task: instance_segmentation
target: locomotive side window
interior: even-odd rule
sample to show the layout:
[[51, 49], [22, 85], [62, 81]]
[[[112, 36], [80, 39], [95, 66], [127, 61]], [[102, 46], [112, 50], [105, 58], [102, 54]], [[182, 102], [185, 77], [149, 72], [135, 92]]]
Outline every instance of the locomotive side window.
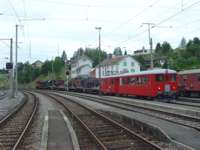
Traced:
[[142, 84], [147, 84], [148, 80], [148, 77], [144, 76], [146, 77], [142, 77]]
[[138, 81], [137, 77], [131, 77], [130, 79], [129, 77], [129, 82], [128, 83], [132, 85], [138, 84], [137, 83], [137, 79]]
[[187, 75], [184, 75], [183, 78], [183, 80], [187, 80], [188, 76], [187, 78]]
[[197, 75], [197, 80], [200, 81], [200, 74]]
[[161, 82], [165, 80], [164, 75], [162, 74], [157, 74], [156, 77], [156, 81], [157, 81]]
[[134, 77], [128, 78], [129, 80], [128, 79], [128, 84], [133, 85], [140, 85], [147, 84], [148, 80], [148, 77], [144, 76], [146, 77]]
[[114, 85], [114, 79], [112, 79], [111, 82], [112, 85]]
[[120, 85], [125, 85], [126, 83], [126, 79], [124, 78], [120, 78]]

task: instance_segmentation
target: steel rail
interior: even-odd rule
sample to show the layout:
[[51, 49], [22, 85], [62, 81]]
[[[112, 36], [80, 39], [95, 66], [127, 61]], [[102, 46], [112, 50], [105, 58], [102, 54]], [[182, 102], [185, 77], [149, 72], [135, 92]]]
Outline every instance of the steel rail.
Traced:
[[83, 128], [87, 130], [91, 137], [92, 136], [94, 138], [98, 146], [99, 145], [103, 150], [107, 150], [107, 149], [104, 145], [96, 136], [90, 129], [91, 128], [88, 128], [86, 124], [74, 113], [63, 103], [58, 100], [54, 97], [46, 93], [42, 93], [42, 94], [51, 98], [56, 101], [60, 104], [68, 111], [73, 115], [71, 116], [74, 116], [76, 120], [80, 123]]
[[[149, 111], [162, 113], [165, 114], [171, 114], [171, 115], [176, 117], [176, 115], [181, 117], [184, 118], [184, 117], [188, 119], [194, 119], [196, 121], [200, 122], [200, 118], [198, 118], [190, 116], [182, 115], [174, 113], [162, 111], [144, 107], [135, 105], [133, 104], [123, 102], [119, 102], [115, 100], [106, 100], [102, 98], [98, 98], [96, 97], [94, 101], [94, 97], [86, 95], [79, 95], [72, 93], [74, 94], [70, 94], [70, 95], [75, 96], [80, 98], [84, 98], [88, 100], [93, 101], [104, 104], [108, 105], [113, 107], [113, 106], [118, 108], [130, 111], [133, 111], [138, 113], [142, 113], [142, 114], [157, 118], [171, 122], [181, 125], [189, 127], [194, 129], [200, 131], [200, 128], [198, 127], [196, 127], [182, 123], [165, 118], [157, 116], [143, 112], [131, 109], [130, 107], [135, 107], [140, 109], [144, 109]], [[115, 103], [117, 104], [114, 104]], [[127, 108], [128, 107], [130, 108]]]
[[4, 124], [15, 114], [26, 104], [27, 100], [25, 99], [27, 99], [27, 95], [25, 95], [25, 96], [22, 100], [20, 104], [18, 105], [4, 117], [0, 120], [0, 126], [2, 126]]
[[[138, 134], [127, 128], [115, 121], [101, 114], [94, 110], [83, 104], [81, 104], [68, 98], [64, 97], [63, 96], [51, 93], [48, 93], [47, 96], [50, 94], [55, 96], [58, 97], [65, 98], [63, 99], [69, 100], [74, 103], [75, 103], [81, 107], [85, 108], [86, 109], [97, 116], [98, 116], [107, 121], [110, 122], [110, 123], [118, 128], [122, 129], [123, 130], [127, 133], [132, 137], [137, 138], [139, 141], [150, 145], [157, 150], [161, 150], [162, 148], [155, 144], [149, 141]], [[64, 103], [60, 102], [61, 103], [64, 105], [65, 105]], [[93, 134], [95, 135], [94, 132]], [[99, 140], [100, 142], [100, 139]]]
[[14, 146], [12, 150], [16, 150], [20, 145], [20, 144], [22, 141], [25, 135], [28, 130], [28, 129], [31, 125], [32, 122], [37, 110], [38, 106], [38, 98], [34, 94], [29, 92], [29, 94], [33, 96], [34, 100], [34, 104], [33, 111], [32, 111], [29, 119], [27, 123], [26, 124], [26, 125], [17, 141]]

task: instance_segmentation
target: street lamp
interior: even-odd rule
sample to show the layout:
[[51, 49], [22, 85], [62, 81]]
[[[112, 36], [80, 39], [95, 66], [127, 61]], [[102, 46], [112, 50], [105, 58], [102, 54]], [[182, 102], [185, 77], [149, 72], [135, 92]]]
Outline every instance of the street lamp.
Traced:
[[[99, 36], [99, 49], [98, 47], [99, 53], [98, 57], [99, 67], [99, 83], [101, 80], [101, 72], [100, 59], [101, 43], [101, 29], [103, 28], [99, 27], [94, 28], [97, 30], [98, 30]], [[99, 95], [100, 93], [100, 84], [99, 86]]]

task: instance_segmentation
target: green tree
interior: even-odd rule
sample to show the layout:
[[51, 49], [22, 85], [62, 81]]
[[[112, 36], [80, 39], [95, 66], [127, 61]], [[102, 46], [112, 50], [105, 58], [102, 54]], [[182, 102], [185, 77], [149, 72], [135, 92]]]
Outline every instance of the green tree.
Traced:
[[53, 61], [50, 61], [46, 60], [42, 66], [41, 71], [42, 74], [44, 75], [48, 75], [49, 72], [52, 72], [52, 67]]
[[180, 50], [181, 49], [185, 49], [187, 44], [186, 39], [183, 37], [181, 40], [180, 44], [179, 45]]
[[116, 47], [113, 52], [114, 55], [117, 56], [122, 56], [122, 51], [120, 47]]
[[172, 50], [171, 46], [168, 42], [164, 41], [166, 42], [163, 42], [162, 47], [162, 52], [164, 55], [168, 55]]
[[161, 44], [159, 43], [157, 43], [155, 50], [156, 53], [161, 53], [162, 49]]
[[125, 57], [127, 55], [127, 51], [125, 49], [124, 53]]
[[35, 80], [38, 76], [39, 78], [39, 76], [41, 73], [39, 68], [35, 68], [33, 69], [32, 70], [32, 80]]
[[106, 60], [107, 54], [106, 52], [101, 50], [100, 52], [98, 49], [90, 48], [86, 48], [84, 52], [84, 54], [90, 58], [93, 62], [93, 67], [94, 67], [99, 64], [99, 56], [100, 58], [100, 62], [102, 62], [105, 58]]
[[65, 51], [63, 50], [61, 57], [61, 59], [64, 61], [62, 62], [67, 62], [67, 56]]
[[28, 83], [32, 81], [32, 69], [33, 71], [31, 64], [30, 66], [29, 62], [27, 62], [23, 65], [23, 69], [19, 71], [18, 72], [18, 81], [21, 83]]
[[186, 52], [187, 52], [189, 56], [194, 56], [199, 57], [200, 60], [200, 42], [199, 38], [197, 38], [195, 37], [194, 39], [189, 41], [186, 47]]
[[56, 57], [53, 63], [53, 70], [56, 75], [59, 75], [61, 71], [64, 66], [64, 62], [63, 61], [60, 57]]

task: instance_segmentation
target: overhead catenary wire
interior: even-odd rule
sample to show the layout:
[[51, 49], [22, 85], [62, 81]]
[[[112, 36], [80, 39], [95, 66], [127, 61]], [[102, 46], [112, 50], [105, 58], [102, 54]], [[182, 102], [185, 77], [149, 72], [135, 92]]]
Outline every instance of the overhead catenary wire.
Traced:
[[97, 7], [102, 8], [131, 8], [134, 6], [128, 5], [117, 5], [113, 4], [107, 5], [109, 4], [104, 5], [96, 4], [97, 5], [93, 4], [89, 4], [77, 3], [72, 3], [68, 2], [64, 1], [66, 2], [62, 1], [48, 0], [43, 1], [39, 0], [36, 0], [33, 2], [46, 3], [52, 4], [63, 5], [75, 7], [88, 7], [88, 6], [92, 8], [92, 7], [95, 8], [99, 8]]
[[161, 0], [154, 0], [156, 1], [152, 1], [154, 2], [150, 4], [146, 7], [137, 13], [132, 17], [118, 26], [106, 34], [106, 35], [111, 33], [117, 30], [125, 25], [129, 23], [134, 19], [142, 14], [146, 11], [147, 11], [147, 9], [151, 8]]
[[11, 2], [12, 1], [8, 0], [8, 2], [10, 6], [13, 11], [16, 18], [19, 23], [21, 23], [20, 17], [19, 16], [15, 8]]
[[10, 45], [4, 41], [2, 40], [0, 40], [0, 42], [4, 44], [5, 46], [10, 48]]
[[[200, 1], [197, 1], [193, 3], [184, 8], [182, 9], [184, 10], [180, 10], [177, 12], [162, 20], [155, 24], [155, 26], [158, 26], [164, 23], [180, 14], [185, 11], [200, 3]], [[118, 43], [117, 45], [119, 45], [128, 41], [132, 40], [137, 37], [141, 35], [142, 34], [146, 33], [148, 31], [146, 30], [141, 32], [140, 32], [131, 37], [130, 37], [127, 39]], [[153, 28], [155, 27], [150, 27]]]
[[197, 1], [193, 3], [186, 7], [181, 10], [180, 10], [177, 12], [162, 20], [155, 25], [160, 25], [175, 17], [180, 14], [187, 10], [200, 3], [200, 1]]

